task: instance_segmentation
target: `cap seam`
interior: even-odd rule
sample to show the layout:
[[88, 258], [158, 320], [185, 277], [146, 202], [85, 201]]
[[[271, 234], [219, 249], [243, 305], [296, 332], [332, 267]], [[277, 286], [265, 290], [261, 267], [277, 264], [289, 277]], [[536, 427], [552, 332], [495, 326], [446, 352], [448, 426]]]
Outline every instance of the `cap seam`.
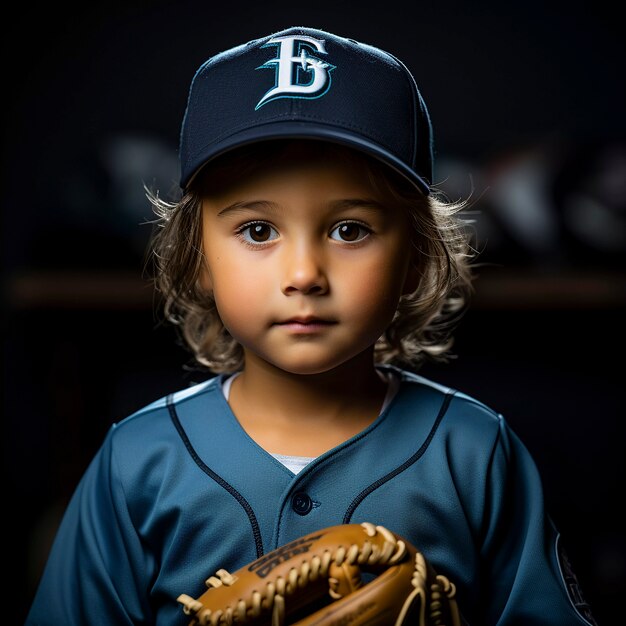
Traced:
[[391, 53], [387, 52], [399, 65], [403, 70], [404, 78], [408, 81], [412, 99], [412, 121], [413, 123], [411, 168], [415, 169], [417, 161], [417, 146], [418, 140], [417, 125], [417, 111], [418, 107], [417, 94], [417, 85], [411, 73], [403, 62]]

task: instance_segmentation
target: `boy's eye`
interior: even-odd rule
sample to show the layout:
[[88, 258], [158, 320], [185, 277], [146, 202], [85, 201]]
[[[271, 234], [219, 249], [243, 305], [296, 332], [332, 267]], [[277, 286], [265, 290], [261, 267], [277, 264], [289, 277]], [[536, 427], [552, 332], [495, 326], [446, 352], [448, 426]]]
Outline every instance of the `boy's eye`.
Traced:
[[243, 226], [238, 232], [245, 242], [254, 244], [255, 243], [264, 243], [275, 239], [278, 234], [274, 228], [265, 222], [254, 222]]
[[335, 240], [347, 242], [354, 242], [359, 241], [368, 236], [371, 232], [368, 228], [357, 222], [343, 222], [334, 228], [331, 232], [330, 237]]

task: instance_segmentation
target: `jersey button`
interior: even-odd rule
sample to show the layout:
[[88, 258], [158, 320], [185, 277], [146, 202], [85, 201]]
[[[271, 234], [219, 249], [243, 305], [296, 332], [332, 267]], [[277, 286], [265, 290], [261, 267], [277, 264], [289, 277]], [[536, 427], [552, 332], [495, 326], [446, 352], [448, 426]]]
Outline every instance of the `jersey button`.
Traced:
[[291, 503], [294, 511], [298, 514], [303, 516], [308, 514], [312, 508], [312, 501], [308, 494], [301, 492], [296, 492], [292, 497]]

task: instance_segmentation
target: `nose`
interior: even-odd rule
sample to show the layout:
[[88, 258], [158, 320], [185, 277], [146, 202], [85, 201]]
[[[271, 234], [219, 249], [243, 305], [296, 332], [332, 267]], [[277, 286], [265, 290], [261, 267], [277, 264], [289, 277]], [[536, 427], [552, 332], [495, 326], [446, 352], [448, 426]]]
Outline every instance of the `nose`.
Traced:
[[329, 284], [322, 253], [316, 247], [314, 242], [300, 242], [285, 248], [285, 252], [282, 262], [283, 272], [281, 290], [286, 295], [302, 294], [307, 295], [322, 295], [328, 292]]

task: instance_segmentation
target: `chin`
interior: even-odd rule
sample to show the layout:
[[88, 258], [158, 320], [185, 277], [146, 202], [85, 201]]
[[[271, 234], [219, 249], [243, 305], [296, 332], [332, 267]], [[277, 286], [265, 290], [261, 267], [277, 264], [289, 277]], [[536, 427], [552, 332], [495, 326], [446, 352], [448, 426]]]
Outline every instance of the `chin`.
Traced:
[[334, 358], [322, 358], [296, 359], [290, 360], [282, 359], [270, 360], [269, 362], [275, 367], [291, 374], [302, 375], [314, 375], [327, 373], [346, 364], [356, 356], [351, 354], [344, 357], [334, 356]]
[[306, 363], [279, 363], [273, 362], [272, 365], [277, 368], [285, 372], [292, 374], [306, 376], [326, 373], [332, 370], [340, 364], [334, 364]]
[[296, 346], [273, 346], [263, 350], [252, 350], [248, 345], [246, 348], [247, 352], [256, 359], [263, 361], [270, 366], [286, 373], [305, 376], [325, 374], [348, 364], [352, 361], [364, 358], [373, 362], [373, 354], [367, 349], [371, 346], [367, 343], [362, 351], [352, 346], [342, 346], [336, 345], [333, 350], [329, 345], [322, 346], [304, 342]]

